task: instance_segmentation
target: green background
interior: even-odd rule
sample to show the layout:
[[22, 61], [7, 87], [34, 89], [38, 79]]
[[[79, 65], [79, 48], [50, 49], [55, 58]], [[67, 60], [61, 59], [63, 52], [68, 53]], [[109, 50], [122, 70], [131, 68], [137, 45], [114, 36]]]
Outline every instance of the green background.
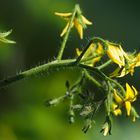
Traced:
[[[13, 32], [9, 38], [18, 42], [14, 45], [6, 45], [0, 44], [0, 80], [14, 74], [31, 68], [52, 60], [54, 60], [62, 40], [59, 36], [60, 33], [65, 24], [60, 18], [54, 15], [54, 12], [69, 12], [74, 7], [75, 3], [79, 3], [85, 16], [93, 22], [93, 26], [89, 26], [87, 30], [83, 33], [85, 38], [81, 41], [75, 30], [72, 31], [65, 53], [64, 58], [70, 58], [75, 57], [75, 47], [80, 47], [85, 45], [92, 36], [99, 36], [105, 39], [122, 44], [124, 49], [132, 51], [136, 50], [140, 52], [140, 4], [138, 0], [90, 0], [47, 0], [0, 0], [0, 31], [7, 31], [12, 28]], [[68, 108], [67, 103], [64, 102], [56, 107], [48, 108], [44, 107], [44, 101], [47, 99], [62, 95], [66, 92], [65, 82], [68, 78], [71, 84], [74, 82], [78, 76], [78, 71], [75, 69], [70, 70], [52, 71], [44, 75], [39, 75], [29, 79], [18, 82], [1, 90], [0, 91], [0, 140], [80, 140], [90, 140], [94, 139], [103, 140], [101, 139], [116, 140], [118, 139], [123, 140], [138, 140], [140, 136], [139, 129], [140, 131], [140, 122], [138, 119], [135, 124], [125, 117], [114, 118], [114, 122], [113, 126], [112, 135], [104, 138], [99, 132], [104, 121], [104, 115], [101, 110], [95, 117], [96, 123], [85, 135], [81, 130], [83, 123], [81, 117], [76, 117], [76, 123], [71, 126], [68, 122]], [[129, 82], [129, 83], [134, 85], [139, 91], [140, 89], [139, 82], [140, 78], [139, 74], [140, 70], [136, 69], [135, 75], [132, 77], [129, 75], [122, 79], [121, 83]], [[139, 113], [140, 113], [140, 99], [135, 104]]]

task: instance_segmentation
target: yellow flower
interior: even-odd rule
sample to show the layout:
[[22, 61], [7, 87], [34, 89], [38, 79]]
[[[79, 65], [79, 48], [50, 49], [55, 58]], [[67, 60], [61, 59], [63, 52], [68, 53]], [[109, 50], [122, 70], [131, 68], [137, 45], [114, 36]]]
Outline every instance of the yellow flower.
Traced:
[[[92, 66], [93, 66], [98, 62], [99, 62], [103, 54], [104, 50], [103, 51], [103, 46], [99, 43], [96, 44], [92, 43], [89, 47], [86, 52], [82, 58], [82, 60], [86, 60], [84, 61], [87, 65]], [[80, 51], [77, 47], [76, 49], [76, 53], [78, 57], [82, 52], [83, 51]]]
[[[74, 25], [77, 30], [79, 34], [81, 39], [83, 39], [83, 29], [87, 28], [86, 27], [86, 25], [90, 25], [93, 23], [91, 22], [84, 17], [84, 16], [80, 14], [80, 16], [75, 16], [72, 24], [72, 28]], [[67, 21], [67, 23], [62, 32], [60, 35], [62, 37], [67, 31], [70, 24], [70, 20], [72, 15], [72, 13], [61, 13], [55, 12], [55, 15], [59, 16], [63, 18]]]
[[134, 68], [139, 66], [139, 61], [140, 63], [139, 59], [139, 55], [135, 56], [135, 55], [130, 53], [126, 53], [123, 51], [122, 51], [124, 55], [126, 63], [124, 67], [121, 71], [119, 77], [122, 77], [128, 74], [129, 72], [132, 76], [134, 72]]
[[100, 54], [103, 54], [103, 50], [104, 52], [103, 47], [100, 43], [97, 43], [97, 47], [98, 46], [96, 50], [96, 54], [99, 55], [101, 55], [101, 56], [99, 56], [95, 58], [94, 57], [93, 64], [93, 65], [98, 62], [99, 62], [102, 56], [102, 55]]
[[134, 70], [135, 67], [139, 67], [140, 65], [140, 53], [139, 53], [135, 56], [137, 57], [135, 57], [129, 61], [129, 69], [128, 73], [129, 73], [129, 71], [132, 76], [134, 72]]
[[117, 104], [113, 102], [112, 105], [112, 111], [115, 116], [118, 116], [122, 114], [122, 112], [118, 105]]
[[[120, 67], [118, 67], [115, 71], [110, 74], [110, 77], [122, 77], [130, 73], [132, 76], [134, 72], [134, 68], [137, 67], [139, 67], [140, 65], [140, 53], [137, 54], [137, 55], [129, 53], [126, 53], [120, 46], [119, 50], [120, 48], [121, 53], [124, 58], [125, 61], [123, 62], [125, 62], [124, 65], [123, 64], [121, 68], [121, 63], [118, 62], [120, 61], [116, 62], [117, 64], [118, 63]], [[113, 61], [115, 62], [115, 60]]]
[[122, 96], [121, 98], [120, 95], [119, 96], [117, 92], [114, 88], [114, 98], [117, 104], [121, 105], [123, 102]]
[[135, 68], [136, 67], [140, 66], [140, 53], [138, 53], [134, 60], [135, 64]]
[[138, 93], [134, 86], [130, 87], [128, 83], [126, 83], [126, 93], [125, 97], [123, 97], [119, 95], [118, 94], [115, 89], [114, 92], [114, 96], [115, 102], [119, 105], [125, 106], [127, 114], [127, 116], [130, 116], [132, 105], [131, 107], [131, 103], [135, 101], [137, 97]]
[[120, 68], [125, 65], [125, 62], [124, 55], [120, 48], [122, 46], [118, 47], [116, 46], [111, 43], [108, 43], [108, 47], [107, 54], [110, 59], [115, 63], [118, 64]]
[[11, 44], [16, 42], [11, 40], [10, 40], [6, 38], [7, 36], [11, 34], [12, 30], [6, 32], [0, 33], [0, 42], [6, 43], [10, 43]]

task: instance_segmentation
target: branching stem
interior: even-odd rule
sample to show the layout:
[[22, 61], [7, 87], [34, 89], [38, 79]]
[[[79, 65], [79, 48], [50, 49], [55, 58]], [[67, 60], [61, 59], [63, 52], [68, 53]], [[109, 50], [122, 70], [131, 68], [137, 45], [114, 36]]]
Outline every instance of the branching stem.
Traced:
[[[105, 67], [100, 67], [100, 69], [91, 67], [89, 66], [83, 65], [85, 64], [80, 64], [80, 65], [76, 63], [76, 59], [67, 59], [65, 60], [59, 60], [59, 61], [57, 60], [44, 64], [28, 70], [20, 73], [14, 76], [12, 76], [0, 81], [0, 88], [6, 87], [7, 86], [17, 81], [27, 78], [37, 75], [41, 73], [46, 73], [50, 70], [54, 70], [58, 68], [76, 67], [83, 68], [89, 70], [91, 69], [92, 71], [94, 70], [97, 74], [97, 69], [98, 71], [100, 70]], [[98, 86], [100, 84], [96, 82]]]

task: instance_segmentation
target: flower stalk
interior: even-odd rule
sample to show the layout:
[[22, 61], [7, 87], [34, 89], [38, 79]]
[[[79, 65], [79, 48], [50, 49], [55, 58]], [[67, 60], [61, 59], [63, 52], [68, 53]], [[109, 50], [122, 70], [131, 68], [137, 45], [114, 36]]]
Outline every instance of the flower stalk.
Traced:
[[63, 39], [63, 41], [61, 45], [60, 49], [58, 53], [57, 60], [61, 60], [64, 52], [64, 50], [66, 46], [66, 44], [68, 40], [71, 29], [72, 28], [75, 15], [76, 15], [77, 9], [79, 9], [79, 5], [77, 4], [76, 4], [74, 9], [72, 13], [72, 14], [68, 27], [65, 35]]

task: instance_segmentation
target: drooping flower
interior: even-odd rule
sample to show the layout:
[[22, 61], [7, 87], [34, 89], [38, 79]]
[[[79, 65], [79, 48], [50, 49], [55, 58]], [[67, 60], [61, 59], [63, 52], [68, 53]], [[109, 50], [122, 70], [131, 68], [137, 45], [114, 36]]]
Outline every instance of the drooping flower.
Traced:
[[[82, 14], [76, 14], [73, 21], [72, 26], [73, 27], [74, 25], [77, 30], [79, 34], [81, 39], [83, 39], [83, 29], [87, 28], [86, 27], [86, 25], [90, 25], [93, 23], [91, 22], [87, 19], [86, 20], [86, 16], [85, 18]], [[67, 23], [62, 32], [60, 35], [62, 37], [67, 31], [70, 24], [70, 20], [72, 15], [72, 13], [61, 13], [55, 12], [55, 15], [62, 17], [63, 19], [67, 21]]]
[[116, 46], [118, 44], [115, 45], [111, 43], [108, 43], [108, 47], [107, 54], [110, 59], [115, 63], [119, 65], [120, 68], [125, 65], [125, 62], [124, 55], [121, 50], [120, 47]]
[[138, 93], [134, 86], [130, 87], [128, 83], [126, 83], [126, 92], [125, 97], [119, 95], [115, 89], [114, 92], [114, 97], [116, 104], [118, 104], [120, 106], [124, 106], [126, 110], [127, 114], [127, 116], [130, 116], [132, 107], [131, 103], [135, 101], [137, 98]]
[[135, 67], [139, 67], [140, 65], [140, 53], [138, 53], [134, 58], [129, 60], [128, 63], [129, 63], [129, 67], [128, 74], [129, 72], [132, 76], [134, 72], [134, 70]]
[[124, 56], [125, 58], [125, 62], [126, 62], [123, 68], [122, 66], [121, 68], [119, 67], [114, 70], [110, 75], [110, 77], [122, 77], [130, 73], [132, 75], [133, 75], [135, 67], [139, 67], [140, 65], [140, 53], [136, 54], [138, 55], [130, 54], [128, 54]]
[[6, 32], [1, 32], [0, 35], [0, 42], [13, 44], [14, 43], [16, 42], [11, 40], [10, 40], [6, 38], [7, 36], [11, 34], [12, 30], [10, 30]]

